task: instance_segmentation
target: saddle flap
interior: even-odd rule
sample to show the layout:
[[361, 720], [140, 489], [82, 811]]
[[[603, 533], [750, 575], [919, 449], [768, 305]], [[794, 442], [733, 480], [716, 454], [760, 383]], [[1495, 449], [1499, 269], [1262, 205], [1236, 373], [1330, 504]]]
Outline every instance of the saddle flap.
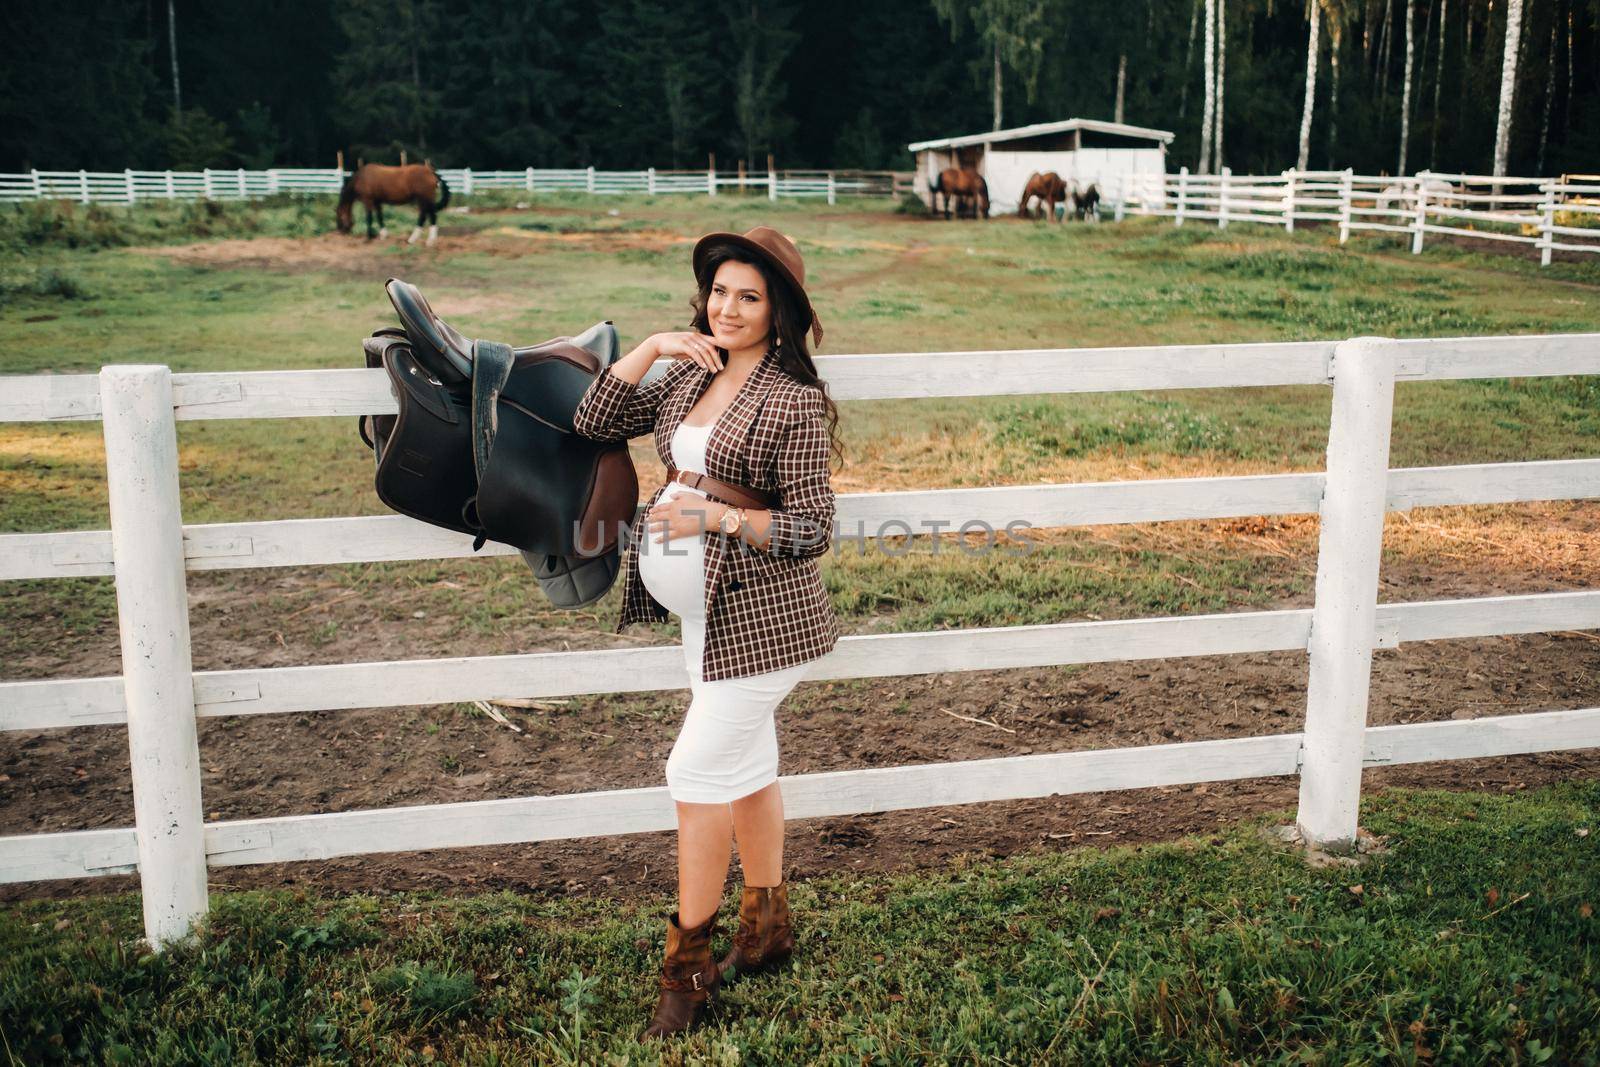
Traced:
[[498, 401], [512, 370], [515, 356], [510, 346], [502, 343], [479, 340], [474, 342], [470, 367], [471, 371], [472, 435], [474, 465], [480, 483], [485, 477], [498, 428]]

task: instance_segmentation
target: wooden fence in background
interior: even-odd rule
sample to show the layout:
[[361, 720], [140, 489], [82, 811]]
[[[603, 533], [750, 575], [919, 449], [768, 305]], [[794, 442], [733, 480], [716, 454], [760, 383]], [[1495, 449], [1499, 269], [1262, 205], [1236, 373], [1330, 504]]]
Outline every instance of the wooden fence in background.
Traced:
[[1541, 265], [1549, 266], [1554, 251], [1600, 253], [1600, 184], [1562, 179], [1487, 176], [1431, 172], [1401, 178], [1361, 175], [1349, 171], [1290, 171], [1268, 176], [1233, 175], [1227, 167], [1218, 175], [1192, 175], [1185, 167], [1176, 174], [1118, 176], [1101, 185], [1117, 220], [1128, 214], [1170, 216], [1179, 227], [1189, 220], [1268, 224], [1292, 232], [1300, 221], [1337, 224], [1342, 245], [1352, 232], [1367, 231], [1409, 235], [1413, 254], [1422, 253], [1427, 234], [1475, 238], [1494, 242], [1531, 245], [1540, 251]]
[[[598, 194], [695, 194], [718, 195], [719, 191], [764, 192], [770, 199], [816, 197], [835, 203], [839, 197], [894, 197], [911, 189], [912, 172], [849, 170], [778, 170], [742, 173], [711, 170], [666, 170], [610, 171], [593, 168], [544, 169], [530, 168], [508, 170], [438, 169], [453, 195], [470, 196], [482, 190], [519, 190], [529, 193], [565, 191]], [[127, 170], [118, 172], [80, 171], [38, 171], [0, 174], [0, 203], [62, 198], [83, 203], [134, 203], [156, 200], [245, 200], [287, 193], [338, 194], [350, 172], [336, 168], [212, 169], [190, 172]]]

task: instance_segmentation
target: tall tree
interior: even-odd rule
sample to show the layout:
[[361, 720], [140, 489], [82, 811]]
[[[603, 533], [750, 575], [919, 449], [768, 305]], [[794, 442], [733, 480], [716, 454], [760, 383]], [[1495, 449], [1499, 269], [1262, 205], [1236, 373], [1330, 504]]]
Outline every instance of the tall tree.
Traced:
[[1226, 0], [1216, 0], [1217, 8], [1217, 53], [1215, 117], [1214, 134], [1214, 164], [1219, 174], [1223, 167], [1223, 142], [1226, 41], [1226, 27], [1225, 18]]
[[[336, 15], [349, 43], [335, 63], [334, 84], [338, 94], [341, 128], [358, 154], [395, 152], [407, 144], [416, 152], [426, 151], [428, 131], [441, 112], [443, 79], [430, 70], [425, 81], [421, 48], [430, 43], [452, 39], [438, 31], [442, 22], [437, 0], [336, 0]], [[395, 33], [395, 24], [405, 27], [403, 33]]]
[[792, 125], [781, 107], [785, 87], [778, 79], [784, 61], [797, 42], [799, 36], [789, 27], [797, 11], [792, 4], [770, 0], [729, 0], [727, 21], [738, 58], [734, 73], [734, 111], [743, 154], [750, 166], [757, 165], [757, 153], [772, 150]]
[[167, 7], [168, 35], [168, 46], [170, 58], [173, 96], [173, 109], [175, 113], [182, 111], [182, 103], [179, 61], [177, 51], [175, 0], [168, 0]]
[[1320, 40], [1320, 22], [1321, 0], [1308, 0], [1310, 30], [1307, 49], [1305, 90], [1299, 135], [1297, 169], [1306, 170], [1309, 166], [1310, 141]]
[[1551, 25], [1549, 49], [1547, 60], [1547, 75], [1542, 113], [1537, 158], [1535, 169], [1536, 173], [1543, 175], [1553, 99], [1555, 92], [1555, 80], [1558, 19], [1553, 19]]
[[1337, 169], [1343, 160], [1339, 153], [1338, 136], [1340, 112], [1339, 103], [1341, 80], [1341, 61], [1344, 33], [1353, 15], [1353, 6], [1346, 0], [1329, 0], [1325, 5], [1328, 18], [1330, 61], [1330, 84], [1328, 146], [1328, 165], [1330, 169]]
[[1178, 118], [1180, 124], [1186, 116], [1186, 107], [1189, 88], [1192, 80], [1191, 71], [1202, 0], [1193, 0], [1186, 53], [1180, 77], [1181, 85]]
[[1128, 58], [1127, 53], [1123, 52], [1119, 58], [1114, 109], [1114, 121], [1120, 124], [1124, 122], [1125, 112], [1125, 95]]
[[1497, 177], [1505, 176], [1511, 127], [1523, 8], [1523, 0], [1508, 0], [1506, 15], [1506, 26], [1501, 75], [1501, 81], [1495, 139], [1492, 174]]
[[1409, 143], [1414, 54], [1414, 29], [1415, 23], [1414, 0], [1406, 0], [1405, 13], [1406, 24], [1405, 31], [1405, 57], [1399, 154], [1396, 175], [1401, 177], [1407, 173], [1407, 152]]
[[1444, 62], [1447, 43], [1446, 31], [1448, 20], [1449, 0], [1441, 0], [1438, 51], [1436, 62], [1433, 102], [1433, 118], [1430, 133], [1429, 170], [1436, 168], [1438, 136], [1442, 121], [1440, 109], [1440, 92], [1443, 78]]
[[1002, 72], [1007, 66], [1017, 75], [1025, 90], [1029, 103], [1035, 99], [1043, 55], [1043, 25], [1046, 8], [1034, 0], [931, 0], [940, 19], [950, 24], [952, 40], [960, 40], [969, 26], [986, 45], [985, 58], [992, 70], [993, 114], [994, 128], [1002, 128]]
[[1210, 174], [1212, 138], [1216, 108], [1216, 18], [1218, 0], [1206, 0], [1204, 47], [1205, 51], [1204, 70], [1205, 98], [1201, 127], [1201, 150], [1198, 165], [1198, 174]]

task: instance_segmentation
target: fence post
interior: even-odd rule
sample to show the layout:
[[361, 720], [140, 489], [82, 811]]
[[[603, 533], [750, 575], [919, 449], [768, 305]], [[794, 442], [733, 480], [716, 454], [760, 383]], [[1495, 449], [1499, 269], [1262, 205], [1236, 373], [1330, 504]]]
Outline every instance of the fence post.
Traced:
[[836, 177], [833, 171], [827, 172], [827, 201], [829, 205], [836, 205]]
[[211, 171], [209, 167], [202, 170], [203, 182], [203, 198], [207, 200], [213, 199], [213, 189]]
[[1219, 215], [1218, 224], [1220, 229], [1225, 229], [1228, 223], [1227, 202], [1228, 180], [1231, 176], [1231, 167], [1222, 167], [1219, 174], [1218, 191]]
[[135, 203], [136, 197], [135, 184], [133, 172], [130, 168], [125, 168], [124, 174], [125, 182], [125, 191], [126, 199], [129, 204]]
[[534, 169], [530, 166], [525, 169], [525, 190], [531, 193], [534, 188]]
[[178, 475], [178, 460], [171, 376], [166, 366], [124, 365], [103, 367], [99, 377], [128, 736], [139, 867], [147, 939], [156, 946], [185, 936], [208, 909], [207, 876]]
[[1541, 236], [1537, 246], [1540, 248], [1541, 266], [1549, 266], [1552, 260], [1554, 233], [1553, 235], [1556, 182], [1546, 182], [1541, 187], [1544, 196], [1541, 206]]
[[463, 168], [463, 195], [467, 196], [471, 196], [473, 192], [473, 176], [471, 167]]
[[717, 194], [717, 177], [715, 167], [713, 163], [708, 169], [707, 174], [707, 193], [708, 197], [715, 197]]
[[268, 195], [275, 196], [281, 192], [281, 177], [278, 168], [270, 168], [266, 171], [268, 184]]
[[1114, 222], [1123, 222], [1125, 215], [1127, 192], [1129, 176], [1125, 173], [1117, 176], [1117, 191], [1116, 206], [1114, 212]]
[[595, 181], [595, 169], [591, 164], [587, 169], [587, 183], [586, 188], [588, 193], [593, 194], [596, 188]]
[[1309, 675], [1297, 822], [1305, 841], [1332, 850], [1348, 849], [1356, 840], [1367, 713], [1386, 496], [1395, 375], [1394, 350], [1385, 338], [1359, 337], [1337, 344], [1332, 359], [1333, 392], [1312, 626], [1309, 641]]
[[777, 175], [771, 164], [770, 156], [769, 159], [768, 182], [768, 197], [769, 201], [776, 201], [778, 197]]
[[1425, 178], [1429, 172], [1423, 170], [1415, 178], [1417, 185], [1416, 213], [1412, 243], [1412, 254], [1419, 254], [1423, 251], [1424, 229], [1426, 216], [1427, 200]]
[[1340, 198], [1339, 242], [1342, 246], [1348, 241], [1350, 230], [1353, 192], [1353, 168], [1347, 168], [1341, 173]]
[[87, 174], [86, 170], [80, 169], [79, 175], [80, 191], [80, 198], [82, 203], [86, 204], [90, 204], [90, 193]]
[[1188, 170], [1187, 166], [1182, 166], [1178, 175], [1178, 186], [1177, 201], [1175, 211], [1175, 226], [1182, 227], [1185, 217]]
[[1282, 209], [1286, 233], [1292, 233], [1294, 229], [1294, 213], [1296, 186], [1296, 172], [1293, 168], [1283, 171], [1285, 187]]
[[656, 169], [652, 166], [647, 169], [646, 179], [647, 181], [647, 194], [654, 196], [657, 190], [656, 181]]

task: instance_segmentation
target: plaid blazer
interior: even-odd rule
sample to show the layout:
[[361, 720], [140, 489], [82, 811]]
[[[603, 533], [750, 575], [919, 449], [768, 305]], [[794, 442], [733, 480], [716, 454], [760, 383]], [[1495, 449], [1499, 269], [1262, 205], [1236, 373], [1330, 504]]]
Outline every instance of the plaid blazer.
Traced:
[[[835, 503], [829, 468], [829, 444], [822, 391], [787, 374], [769, 350], [718, 421], [706, 445], [706, 471], [715, 478], [779, 493], [780, 505], [771, 511], [771, 538], [765, 550], [711, 528], [705, 535], [706, 640], [702, 669], [705, 680], [765, 673], [818, 658], [833, 649], [840, 635], [840, 625], [820, 576], [818, 560], [832, 546]], [[671, 463], [670, 442], [677, 428], [712, 380], [713, 374], [688, 359], [679, 359], [650, 384], [629, 383], [617, 377], [609, 366], [598, 375], [574, 410], [573, 425], [578, 434], [601, 441], [628, 440], [654, 430], [655, 449], [664, 464]], [[669, 612], [650, 595], [638, 573], [638, 538], [644, 536], [643, 516], [662, 496], [664, 484], [638, 513], [634, 529], [623, 531], [623, 606], [616, 633], [635, 622], [665, 621]]]

